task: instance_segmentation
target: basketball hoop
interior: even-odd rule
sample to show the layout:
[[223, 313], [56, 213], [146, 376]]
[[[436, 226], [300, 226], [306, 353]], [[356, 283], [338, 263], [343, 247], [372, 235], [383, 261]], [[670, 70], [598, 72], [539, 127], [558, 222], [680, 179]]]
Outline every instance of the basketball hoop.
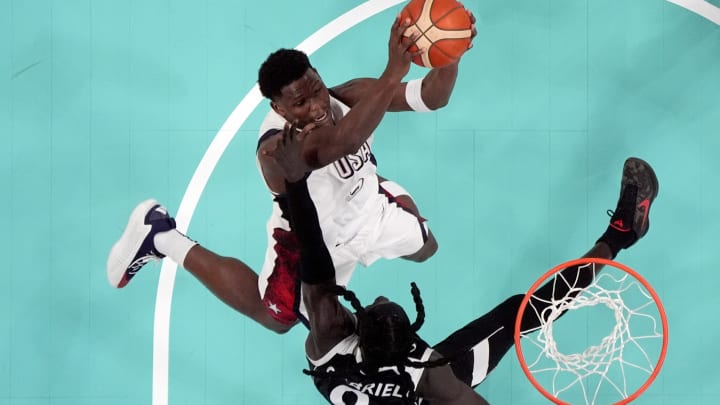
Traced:
[[[648, 388], [657, 376], [664, 362], [668, 341], [668, 325], [666, 315], [660, 299], [649, 283], [631, 268], [611, 260], [595, 258], [583, 258], [562, 263], [550, 270], [533, 284], [522, 301], [516, 319], [514, 335], [517, 356], [524, 372], [534, 386], [547, 398], [557, 404], [627, 404], [634, 400]], [[595, 275], [593, 282], [586, 288], [575, 287], [577, 280], [567, 280], [559, 271], [574, 266], [578, 267], [578, 273], [590, 271]], [[549, 301], [533, 296], [540, 287], [548, 281], [553, 283], [553, 299]], [[528, 317], [541, 326], [521, 331], [521, 323]], [[556, 285], [568, 290], [567, 294], [555, 293]], [[562, 320], [555, 324], [561, 315]], [[602, 319], [608, 320], [602, 325]]]

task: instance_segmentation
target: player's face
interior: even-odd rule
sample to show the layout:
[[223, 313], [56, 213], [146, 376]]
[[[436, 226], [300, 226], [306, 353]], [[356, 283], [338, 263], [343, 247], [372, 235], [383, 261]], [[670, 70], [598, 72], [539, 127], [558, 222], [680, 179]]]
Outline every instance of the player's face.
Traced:
[[329, 91], [315, 70], [310, 67], [301, 78], [284, 87], [281, 91], [281, 96], [272, 103], [274, 109], [289, 122], [298, 121], [300, 129], [311, 122], [318, 126], [330, 125], [333, 123], [330, 105]]

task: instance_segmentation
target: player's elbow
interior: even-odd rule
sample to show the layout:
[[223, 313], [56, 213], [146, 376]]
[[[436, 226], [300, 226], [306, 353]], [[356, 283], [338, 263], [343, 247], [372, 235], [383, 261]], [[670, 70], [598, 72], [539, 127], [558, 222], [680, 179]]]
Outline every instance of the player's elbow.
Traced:
[[437, 110], [443, 108], [448, 105], [450, 99], [450, 95], [448, 94], [449, 95], [439, 96], [433, 97], [426, 101], [425, 103], [429, 109], [433, 110]]

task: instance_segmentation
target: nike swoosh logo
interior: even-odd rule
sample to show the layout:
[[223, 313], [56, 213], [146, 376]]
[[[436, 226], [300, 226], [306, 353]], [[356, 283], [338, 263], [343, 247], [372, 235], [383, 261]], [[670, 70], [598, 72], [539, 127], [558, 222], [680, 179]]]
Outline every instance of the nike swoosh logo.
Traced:
[[348, 201], [354, 197], [362, 188], [364, 184], [364, 178], [361, 178], [360, 181], [352, 190], [348, 196], [347, 195], [346, 201]]
[[639, 208], [643, 208], [643, 217], [641, 225], [641, 230], [645, 225], [647, 220], [649, 209], [650, 202], [649, 199], [646, 199], [641, 202], [638, 205]]

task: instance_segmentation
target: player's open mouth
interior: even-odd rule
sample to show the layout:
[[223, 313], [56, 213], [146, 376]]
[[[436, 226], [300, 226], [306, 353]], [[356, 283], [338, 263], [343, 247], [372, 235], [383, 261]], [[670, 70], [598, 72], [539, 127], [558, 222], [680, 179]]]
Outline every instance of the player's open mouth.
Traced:
[[314, 119], [314, 122], [319, 123], [323, 121], [328, 117], [328, 113], [326, 112], [321, 116], [319, 117]]

